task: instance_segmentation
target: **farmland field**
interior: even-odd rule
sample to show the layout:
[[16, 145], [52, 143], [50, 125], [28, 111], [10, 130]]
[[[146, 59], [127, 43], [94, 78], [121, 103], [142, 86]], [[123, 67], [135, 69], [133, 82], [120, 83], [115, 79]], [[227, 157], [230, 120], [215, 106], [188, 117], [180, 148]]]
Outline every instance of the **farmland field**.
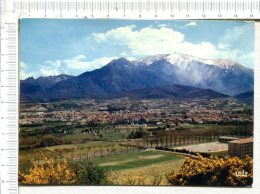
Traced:
[[162, 180], [161, 185], [168, 185], [166, 178], [167, 174], [173, 172], [177, 172], [181, 169], [181, 165], [182, 165], [185, 159], [184, 157], [180, 157], [179, 159], [166, 161], [167, 162], [161, 162], [152, 164], [145, 166], [122, 170], [111, 171], [109, 175], [109, 180], [115, 185], [120, 185], [124, 184], [126, 185], [128, 184], [124, 182], [128, 175], [129, 176], [139, 174], [143, 175], [145, 178], [145, 185], [155, 185], [154, 181], [155, 177], [161, 178]]
[[183, 159], [184, 157], [179, 155], [165, 152], [161, 151], [154, 151], [150, 150], [152, 151], [145, 151], [136, 153], [132, 153], [123, 155], [113, 156], [105, 158], [92, 160], [102, 166], [108, 170], [113, 171], [130, 169], [134, 169], [142, 167], [146, 167], [151, 165], [160, 164], [166, 162], [173, 161], [177, 161]]

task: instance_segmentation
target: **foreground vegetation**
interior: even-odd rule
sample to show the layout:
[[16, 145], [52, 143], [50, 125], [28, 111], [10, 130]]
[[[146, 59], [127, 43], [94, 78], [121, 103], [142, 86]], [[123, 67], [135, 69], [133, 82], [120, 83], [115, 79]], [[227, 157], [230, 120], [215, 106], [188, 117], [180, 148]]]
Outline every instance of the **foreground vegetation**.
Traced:
[[[182, 150], [176, 154], [175, 148], [191, 145], [193, 148], [197, 145], [217, 141], [220, 136], [232, 136], [241, 138], [253, 136], [253, 107], [235, 99], [196, 99], [192, 100], [158, 99], [98, 99], [42, 103], [21, 103], [21, 108], [19, 134], [19, 182], [23, 184], [52, 184], [121, 185], [190, 185], [190, 181], [179, 183], [173, 179], [179, 173], [187, 167], [183, 165], [185, 159], [182, 153], [191, 154], [190, 150]], [[214, 150], [206, 146], [206, 149], [193, 150], [193, 158], [198, 152], [205, 157], [212, 155], [222, 157], [227, 155], [226, 149]], [[184, 174], [183, 180], [188, 177]]]
[[[235, 157], [227, 157], [227, 158], [212, 156], [205, 158], [198, 154], [198, 158], [192, 158], [188, 157], [182, 164], [180, 168], [177, 167], [180, 161], [172, 161], [167, 164], [169, 165], [161, 165], [160, 163], [153, 165], [149, 163], [146, 168], [138, 168], [134, 170], [125, 170], [110, 172], [105, 167], [99, 166], [92, 162], [84, 161], [75, 162], [66, 160], [58, 161], [45, 157], [45, 163], [39, 165], [35, 164], [30, 167], [27, 172], [19, 172], [19, 182], [25, 184], [35, 184], [39, 185], [44, 184], [69, 184], [92, 185], [169, 185], [192, 186], [248, 186], [252, 185], [253, 179], [253, 160], [249, 157], [242, 159]], [[144, 160], [139, 160], [140, 167], [144, 167]], [[150, 153], [148, 156], [157, 156]], [[115, 162], [115, 158], [110, 160]]]
[[50, 184], [54, 185], [63, 184], [69, 184], [92, 185], [102, 185], [107, 184], [107, 173], [104, 169], [99, 167], [93, 163], [89, 161], [83, 161], [77, 162], [69, 161], [65, 160], [59, 161], [44, 157], [44, 163], [39, 165], [35, 164], [30, 167], [27, 172], [19, 172], [19, 182], [23, 184], [34, 184], [39, 185], [44, 184]]
[[248, 186], [252, 185], [253, 179], [253, 163], [252, 158], [248, 157], [244, 158], [245, 159], [240, 159], [236, 157], [221, 158], [214, 156], [207, 158], [203, 158], [200, 154], [198, 159], [194, 159], [188, 158], [186, 160], [182, 166], [180, 171], [176, 173], [174, 172], [168, 175], [168, 179], [169, 183], [173, 185], [190, 186]]

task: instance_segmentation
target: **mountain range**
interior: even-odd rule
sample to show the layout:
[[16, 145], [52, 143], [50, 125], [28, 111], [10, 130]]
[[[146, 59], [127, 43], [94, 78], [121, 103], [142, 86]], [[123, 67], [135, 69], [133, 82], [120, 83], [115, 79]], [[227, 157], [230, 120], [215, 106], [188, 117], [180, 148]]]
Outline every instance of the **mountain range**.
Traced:
[[[120, 58], [113, 60], [101, 68], [89, 72], [85, 72], [77, 76], [62, 75], [42, 77], [35, 79], [31, 77], [20, 81], [21, 95], [21, 100], [26, 101], [49, 101], [78, 98], [105, 98], [113, 96], [124, 96], [148, 98], [149, 97], [172, 97], [185, 98], [190, 96], [199, 97], [203, 96], [214, 97], [219, 97], [240, 95], [241, 93], [252, 92], [254, 84], [254, 74], [253, 70], [231, 60], [216, 60], [202, 59], [187, 55], [175, 54], [156, 55], [136, 60], [130, 61], [124, 58]], [[184, 91], [188, 91], [186, 94]]]
[[160, 99], [165, 98], [186, 99], [203, 98], [225, 98], [230, 96], [215, 91], [210, 89], [195, 88], [195, 87], [186, 86], [175, 84], [176, 85], [162, 86], [163, 87], [148, 88], [139, 90], [135, 90], [119, 94], [114, 96], [115, 97], [128, 97], [136, 99], [140, 99], [149, 98], [149, 99], [156, 98]]
[[20, 90], [22, 94], [27, 94], [41, 92], [45, 92], [49, 88], [53, 86], [57, 83], [71, 78], [74, 77], [69, 75], [61, 74], [62, 75], [54, 76], [40, 77], [36, 79], [35, 79], [32, 77], [30, 77], [25, 80], [21, 80], [20, 85]]

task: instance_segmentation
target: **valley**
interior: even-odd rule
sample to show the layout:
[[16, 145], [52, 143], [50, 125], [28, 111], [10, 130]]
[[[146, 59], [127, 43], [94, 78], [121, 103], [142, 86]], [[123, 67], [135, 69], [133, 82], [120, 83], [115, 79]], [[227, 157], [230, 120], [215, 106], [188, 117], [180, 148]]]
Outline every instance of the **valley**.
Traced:
[[[202, 98], [184, 99], [168, 98], [136, 99], [124, 97], [123, 98], [107, 99], [89, 99], [73, 100], [44, 103], [21, 103], [19, 144], [20, 152], [20, 170], [26, 169], [31, 162], [38, 164], [43, 163], [42, 154], [49, 157], [58, 160], [66, 159], [75, 161], [88, 160], [93, 162], [112, 173], [108, 177], [121, 176], [112, 183], [117, 184], [122, 183], [122, 172], [141, 172], [151, 174], [151, 170], [141, 170], [144, 169], [150, 169], [152, 166], [165, 165], [165, 170], [170, 168], [173, 163], [179, 166], [174, 166], [178, 170], [183, 163], [185, 157], [174, 153], [165, 153], [161, 151], [149, 151], [149, 149], [154, 149], [161, 146], [173, 148], [188, 145], [198, 145], [204, 142], [211, 142], [218, 141], [218, 137], [222, 135], [226, 135], [238, 137], [247, 137], [253, 135], [253, 105], [240, 101], [235, 98]], [[226, 152], [221, 151], [214, 153], [225, 156]], [[163, 173], [161, 170], [157, 172]]]

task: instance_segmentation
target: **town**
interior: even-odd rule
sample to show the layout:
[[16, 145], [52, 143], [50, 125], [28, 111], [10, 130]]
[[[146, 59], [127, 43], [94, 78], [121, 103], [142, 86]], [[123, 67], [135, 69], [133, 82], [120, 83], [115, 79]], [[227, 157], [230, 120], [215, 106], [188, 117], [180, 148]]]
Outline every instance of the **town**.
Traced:
[[[185, 100], [179, 101], [170, 99], [154, 100], [131, 100], [124, 98], [123, 99], [107, 100], [100, 102], [93, 100], [88, 100], [84, 102], [80, 102], [79, 108], [75, 107], [66, 109], [69, 104], [75, 105], [79, 102], [71, 102], [56, 103], [30, 104], [21, 104], [23, 106], [20, 117], [20, 124], [42, 124], [45, 122], [52, 122], [56, 121], [65, 122], [68, 126], [76, 122], [82, 125], [88, 124], [92, 122], [114, 125], [137, 126], [141, 125], [150, 126], [161, 125], [174, 127], [182, 123], [198, 124], [209, 123], [249, 122], [253, 121], [252, 106], [251, 108], [247, 105], [237, 100], [231, 99], [192, 100]], [[60, 106], [60, 109], [55, 107]]]

